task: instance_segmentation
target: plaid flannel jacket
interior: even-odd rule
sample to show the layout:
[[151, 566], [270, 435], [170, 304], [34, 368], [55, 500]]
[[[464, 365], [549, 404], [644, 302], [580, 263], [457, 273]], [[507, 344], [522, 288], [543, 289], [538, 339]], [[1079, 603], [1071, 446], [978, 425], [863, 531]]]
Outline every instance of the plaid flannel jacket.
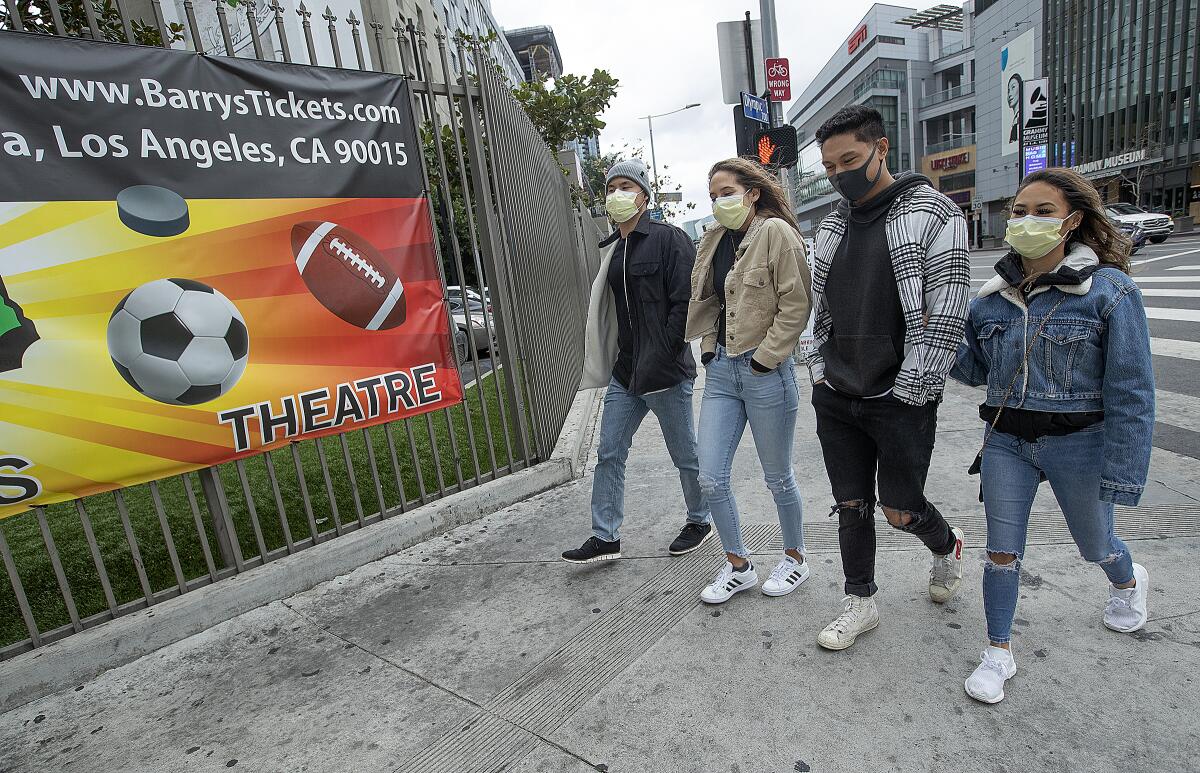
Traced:
[[[906, 403], [920, 406], [940, 396], [962, 340], [968, 309], [970, 282], [970, 259], [965, 219], [957, 204], [925, 184], [900, 194], [886, 215], [885, 232], [902, 305], [906, 331], [905, 356], [893, 390], [896, 397]], [[825, 365], [819, 349], [831, 336], [832, 321], [826, 301], [825, 286], [831, 264], [848, 225], [845, 214], [838, 209], [823, 220], [815, 236], [812, 288], [814, 346], [807, 361], [814, 384], [824, 378]]]

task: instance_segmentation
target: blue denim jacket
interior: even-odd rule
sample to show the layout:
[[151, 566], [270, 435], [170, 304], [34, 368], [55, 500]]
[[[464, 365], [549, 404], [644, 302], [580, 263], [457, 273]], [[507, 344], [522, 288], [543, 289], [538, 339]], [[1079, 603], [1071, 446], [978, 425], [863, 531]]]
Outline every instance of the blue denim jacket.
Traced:
[[[1103, 266], [1081, 284], [1037, 288], [1025, 304], [1019, 291], [998, 275], [987, 283], [971, 303], [964, 342], [960, 345], [951, 377], [969, 386], [987, 385], [987, 405], [1001, 407], [1010, 382], [1017, 378], [1006, 406], [1046, 412], [1076, 412], [1105, 411], [1105, 438], [1100, 499], [1117, 504], [1136, 505], [1145, 487], [1152, 444], [1155, 390], [1147, 319], [1139, 290], [1133, 280], [1118, 269]], [[1096, 253], [1085, 245], [1075, 244], [1062, 265], [1078, 270], [1098, 265]], [[1044, 319], [1059, 301], [1063, 301], [1047, 322], [1025, 363], [1025, 354]]]

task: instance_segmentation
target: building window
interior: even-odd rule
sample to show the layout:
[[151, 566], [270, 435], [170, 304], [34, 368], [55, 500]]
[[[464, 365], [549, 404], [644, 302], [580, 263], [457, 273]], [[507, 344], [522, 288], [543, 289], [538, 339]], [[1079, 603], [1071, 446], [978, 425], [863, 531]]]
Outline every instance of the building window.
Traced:
[[884, 35], [877, 35], [879, 42], [884, 43], [898, 45], [905, 45], [905, 39], [901, 37], [888, 36]]
[[941, 176], [938, 182], [939, 191], [946, 192], [963, 190], [975, 187], [975, 171], [971, 171]]

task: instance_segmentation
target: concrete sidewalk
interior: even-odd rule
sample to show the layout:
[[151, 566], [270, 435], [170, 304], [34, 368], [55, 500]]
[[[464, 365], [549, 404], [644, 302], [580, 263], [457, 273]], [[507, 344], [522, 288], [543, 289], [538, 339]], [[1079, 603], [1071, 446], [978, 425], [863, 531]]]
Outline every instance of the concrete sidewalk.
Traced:
[[[684, 519], [678, 480], [652, 418], [637, 436], [630, 466], [624, 560], [583, 568], [559, 562], [558, 553], [588, 536], [590, 476], [238, 618], [69, 690], [0, 715], [0, 771], [499, 771], [563, 773], [582, 771], [987, 771], [1198, 770], [1200, 702], [1194, 672], [1200, 653], [1200, 604], [1195, 556], [1200, 547], [1200, 463], [1155, 449], [1150, 490], [1142, 507], [1120, 511], [1120, 531], [1152, 576], [1151, 623], [1135, 637], [1111, 633], [1099, 623], [1106, 592], [1102, 572], [1080, 560], [1046, 491], [1034, 510], [1014, 647], [1020, 668], [1003, 703], [989, 708], [969, 700], [961, 688], [984, 643], [979, 552], [986, 536], [976, 481], [964, 472], [981, 439], [974, 392], [953, 386], [943, 407], [929, 493], [950, 520], [964, 526], [971, 555], [963, 590], [948, 606], [936, 607], [925, 597], [929, 554], [879, 519], [881, 627], [841, 654], [819, 650], [815, 635], [840, 609], [842, 579], [828, 489], [805, 390], [794, 459], [804, 498], [812, 579], [789, 598], [771, 599], [751, 590], [716, 610], [698, 603], [697, 593], [721, 563], [716, 539], [691, 557], [669, 558], [665, 549]], [[761, 575], [771, 569], [782, 546], [771, 500], [748, 439], [736, 459], [737, 493]]]

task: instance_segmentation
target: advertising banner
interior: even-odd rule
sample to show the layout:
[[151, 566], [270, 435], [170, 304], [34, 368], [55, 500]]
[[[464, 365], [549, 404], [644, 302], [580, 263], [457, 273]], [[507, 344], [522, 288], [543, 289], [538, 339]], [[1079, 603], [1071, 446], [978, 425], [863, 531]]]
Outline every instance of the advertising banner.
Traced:
[[1049, 96], [1049, 80], [1045, 78], [1032, 78], [1024, 81], [1022, 92], [1022, 114], [1023, 176], [1047, 167]]
[[0, 51], [0, 516], [220, 463], [288, 443], [431, 411], [461, 401], [461, 383], [455, 368], [407, 83], [396, 76], [215, 57], [148, 48], [6, 32]]
[[1019, 134], [1021, 130], [1019, 114], [1023, 84], [1035, 76], [1034, 53], [1035, 33], [1031, 28], [1011, 41], [1001, 49], [1000, 86], [1002, 139], [1002, 155], [1006, 156], [1018, 153], [1020, 141]]

